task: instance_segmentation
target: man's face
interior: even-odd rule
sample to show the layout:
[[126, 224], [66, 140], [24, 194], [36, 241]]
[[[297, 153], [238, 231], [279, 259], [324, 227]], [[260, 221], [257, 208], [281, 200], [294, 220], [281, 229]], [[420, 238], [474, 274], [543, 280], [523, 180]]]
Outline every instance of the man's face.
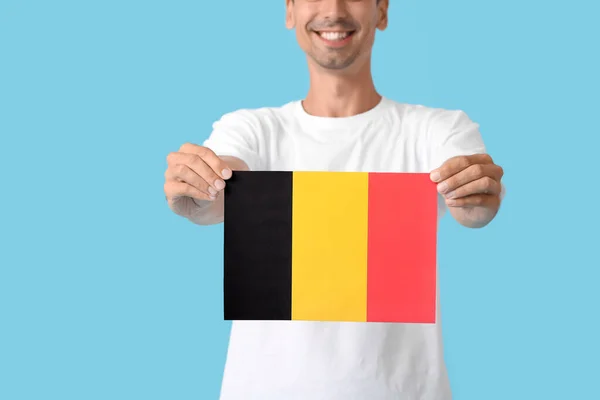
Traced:
[[388, 0], [286, 0], [286, 25], [289, 30], [295, 28], [298, 42], [303, 51], [315, 62], [323, 68], [338, 70], [346, 69], [356, 62], [370, 57], [376, 29], [384, 30], [387, 24], [387, 12]]

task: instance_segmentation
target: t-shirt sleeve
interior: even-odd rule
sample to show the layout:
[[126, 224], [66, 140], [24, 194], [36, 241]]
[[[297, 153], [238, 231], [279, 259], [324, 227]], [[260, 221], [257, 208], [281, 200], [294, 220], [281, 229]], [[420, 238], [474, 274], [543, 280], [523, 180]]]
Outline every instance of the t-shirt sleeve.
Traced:
[[243, 160], [248, 166], [250, 170], [260, 170], [264, 167], [259, 154], [259, 136], [261, 133], [261, 128], [256, 117], [255, 118], [250, 110], [239, 110], [224, 115], [212, 125], [212, 131], [208, 138], [204, 141], [203, 145], [211, 149], [219, 156], [232, 156]]
[[463, 155], [471, 155], [481, 153], [486, 153], [486, 147], [479, 129], [479, 125], [471, 120], [465, 112], [461, 111], [455, 111], [439, 110], [433, 117], [429, 129], [430, 142], [432, 151], [431, 155], [430, 170], [437, 168], [450, 158]]

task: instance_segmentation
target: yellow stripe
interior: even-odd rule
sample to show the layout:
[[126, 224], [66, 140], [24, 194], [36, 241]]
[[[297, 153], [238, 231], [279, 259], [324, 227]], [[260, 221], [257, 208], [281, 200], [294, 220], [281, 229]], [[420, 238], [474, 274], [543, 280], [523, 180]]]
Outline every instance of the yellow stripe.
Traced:
[[367, 286], [367, 239], [368, 217], [368, 173], [320, 172], [294, 172], [293, 180], [292, 259], [292, 320], [347, 321], [366, 321]]

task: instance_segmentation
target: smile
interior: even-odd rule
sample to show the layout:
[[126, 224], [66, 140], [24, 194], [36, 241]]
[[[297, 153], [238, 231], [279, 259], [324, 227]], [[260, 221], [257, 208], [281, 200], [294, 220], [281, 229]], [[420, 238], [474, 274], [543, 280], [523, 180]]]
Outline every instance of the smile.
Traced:
[[355, 31], [315, 31], [316, 35], [330, 47], [339, 47], [344, 45], [349, 42], [351, 38]]
[[321, 37], [327, 40], [332, 41], [338, 41], [343, 40], [352, 35], [353, 31], [348, 32], [330, 31], [324, 31], [322, 32], [317, 32]]

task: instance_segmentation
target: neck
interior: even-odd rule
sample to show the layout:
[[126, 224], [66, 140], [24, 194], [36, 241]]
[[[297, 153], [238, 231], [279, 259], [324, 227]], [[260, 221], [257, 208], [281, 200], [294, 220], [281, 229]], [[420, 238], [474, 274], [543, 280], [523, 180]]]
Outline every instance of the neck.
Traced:
[[354, 71], [350, 72], [333, 72], [309, 62], [310, 86], [308, 93], [302, 104], [307, 113], [315, 116], [326, 117], [346, 117], [366, 112], [375, 107], [380, 102], [381, 97], [375, 88], [371, 73], [370, 62]]

